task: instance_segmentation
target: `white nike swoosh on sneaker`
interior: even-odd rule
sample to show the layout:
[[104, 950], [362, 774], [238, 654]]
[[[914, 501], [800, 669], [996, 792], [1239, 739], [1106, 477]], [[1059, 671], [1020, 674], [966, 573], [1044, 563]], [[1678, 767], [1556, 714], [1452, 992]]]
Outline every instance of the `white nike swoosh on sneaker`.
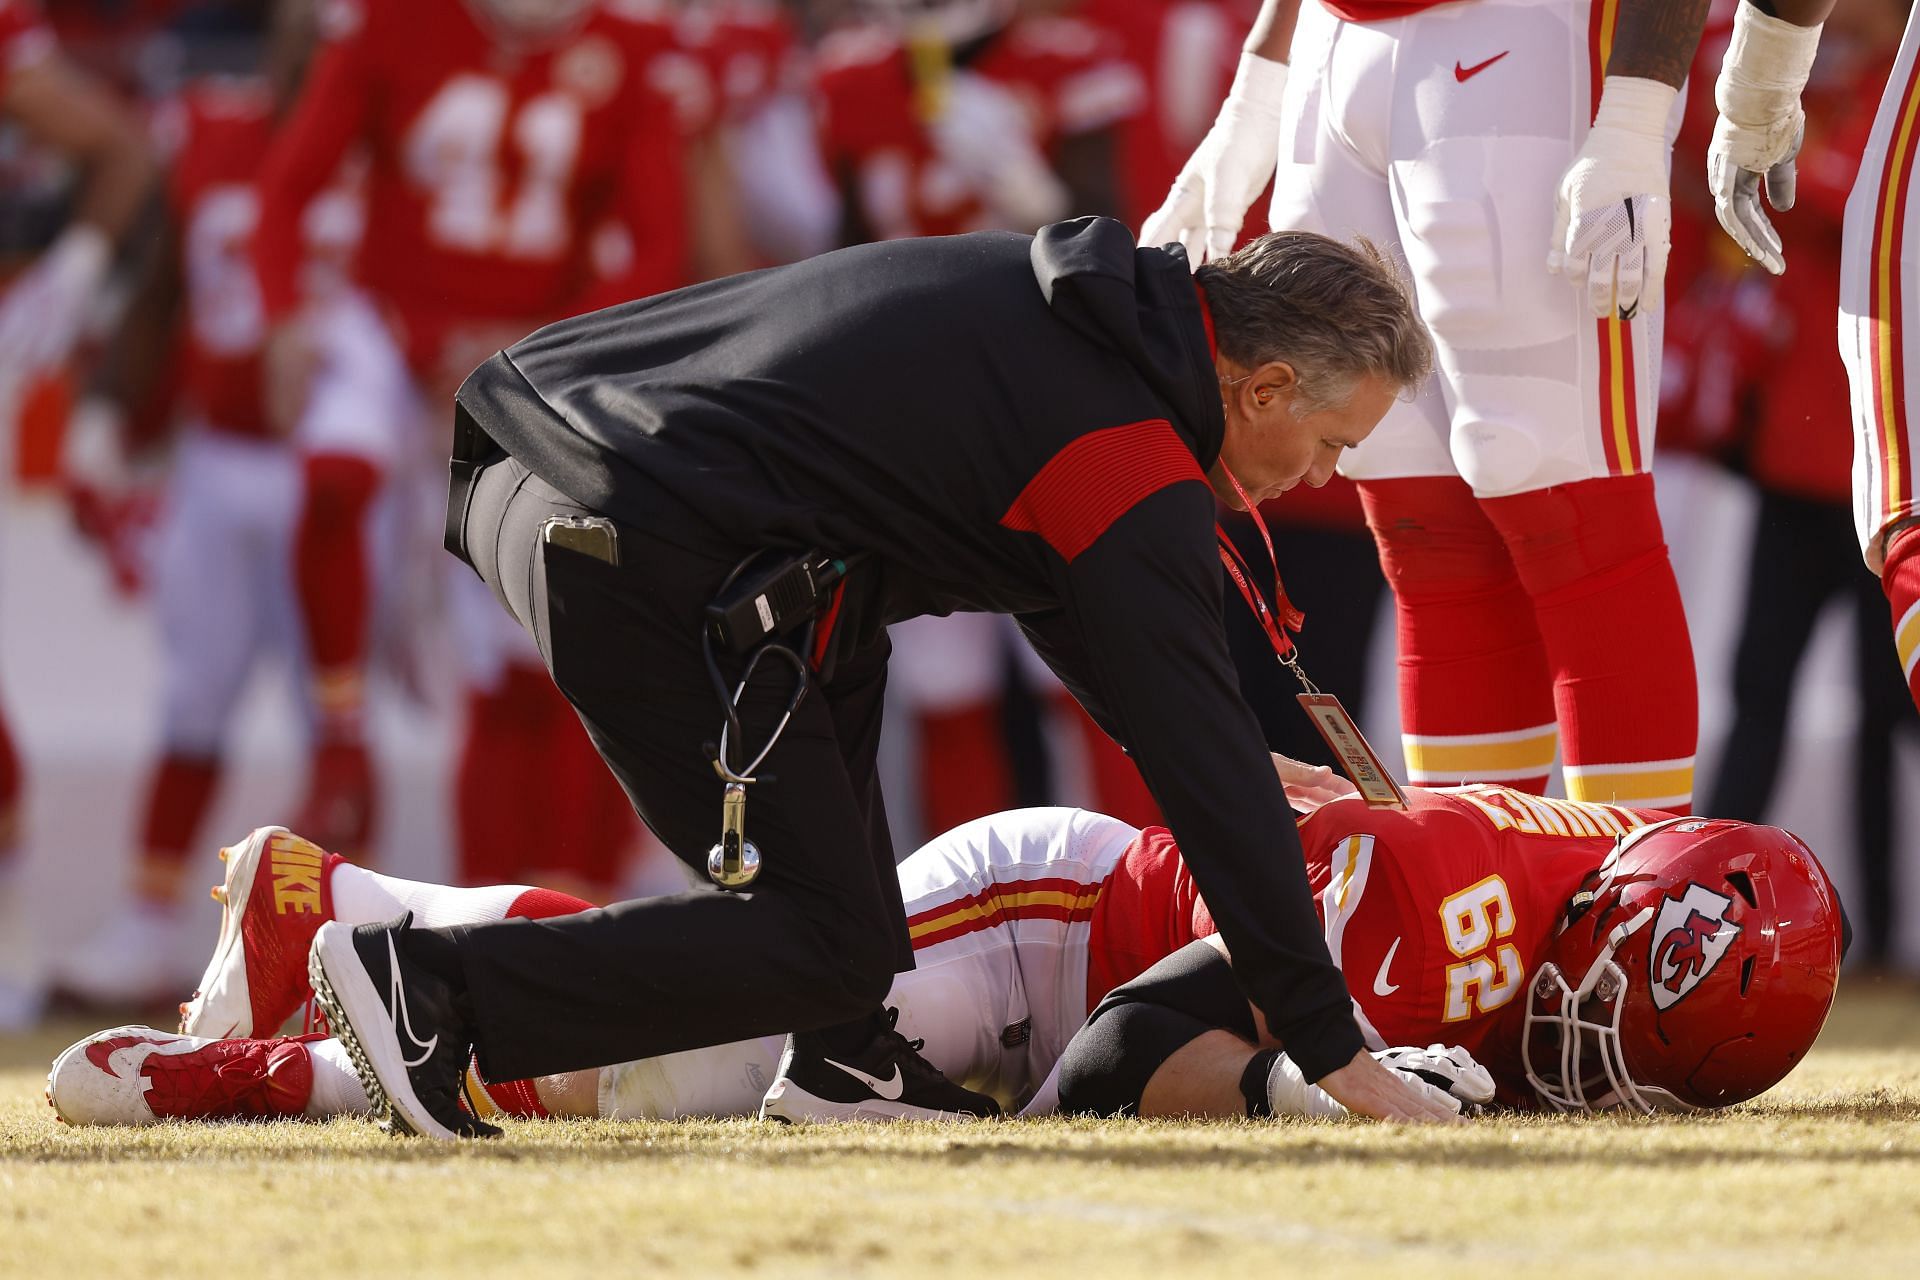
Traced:
[[1392, 995], [1401, 988], [1397, 985], [1388, 983], [1388, 973], [1402, 938], [1397, 937], [1389, 949], [1375, 977], [1373, 984], [1374, 994], [1383, 998]]
[[401, 1057], [403, 1064], [410, 1069], [421, 1065], [431, 1057], [439, 1038], [437, 1034], [429, 1042], [422, 1042], [412, 1028], [404, 996], [404, 989], [399, 976], [399, 965], [391, 931], [386, 936], [390, 967], [390, 1015], [397, 1036], [403, 1029], [407, 1040], [421, 1051], [418, 1058]]
[[842, 1071], [866, 1084], [880, 1098], [890, 1101], [897, 1101], [902, 1097], [904, 1090], [904, 1079], [897, 1062], [893, 1067], [891, 1077], [884, 1081], [858, 1069], [833, 1060], [822, 1058], [825, 1063]]

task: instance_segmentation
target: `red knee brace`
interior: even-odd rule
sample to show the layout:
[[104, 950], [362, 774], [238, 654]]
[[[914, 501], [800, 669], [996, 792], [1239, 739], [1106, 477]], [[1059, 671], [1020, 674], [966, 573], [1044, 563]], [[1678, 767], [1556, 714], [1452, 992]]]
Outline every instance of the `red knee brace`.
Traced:
[[1532, 604], [1516, 575], [1505, 545], [1464, 482], [1450, 476], [1361, 482], [1359, 489], [1384, 572], [1394, 592], [1399, 645], [1399, 680], [1403, 742], [1411, 781], [1434, 785], [1486, 780], [1533, 791], [1543, 790], [1553, 762], [1556, 739], [1551, 685], [1545, 653], [1535, 627]]
[[1913, 526], [1895, 535], [1888, 549], [1882, 582], [1891, 606], [1897, 652], [1916, 706], [1920, 706], [1920, 526]]
[[1690, 807], [1697, 728], [1697, 688], [1687, 623], [1655, 505], [1651, 475], [1598, 479], [1481, 502], [1505, 541], [1520, 580], [1533, 600], [1536, 623], [1551, 665], [1569, 797], [1685, 812]]

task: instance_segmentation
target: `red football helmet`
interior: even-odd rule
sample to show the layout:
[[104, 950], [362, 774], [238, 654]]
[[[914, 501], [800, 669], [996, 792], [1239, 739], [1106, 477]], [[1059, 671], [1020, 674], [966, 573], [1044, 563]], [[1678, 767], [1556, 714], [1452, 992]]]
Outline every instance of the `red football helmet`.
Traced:
[[1732, 1105], [1765, 1091], [1787, 1074], [1812, 1045], [1831, 1007], [1841, 958], [1843, 922], [1838, 898], [1823, 869], [1804, 844], [1785, 830], [1726, 820], [1680, 818], [1638, 829], [1620, 843], [1569, 907], [1568, 917], [1530, 981], [1522, 1050], [1528, 1079], [1543, 1102], [1557, 1110], [1688, 1110]]

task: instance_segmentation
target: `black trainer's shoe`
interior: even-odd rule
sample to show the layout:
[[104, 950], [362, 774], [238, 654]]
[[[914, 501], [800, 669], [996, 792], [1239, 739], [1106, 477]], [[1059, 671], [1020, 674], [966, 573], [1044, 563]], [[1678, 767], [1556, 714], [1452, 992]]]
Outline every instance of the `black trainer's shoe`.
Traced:
[[395, 939], [411, 926], [411, 912], [389, 922], [352, 927], [335, 921], [321, 925], [309, 953], [309, 975], [317, 1002], [326, 1013], [332, 1032], [343, 1044], [377, 1118], [389, 1132], [445, 1139], [499, 1136], [500, 1130], [463, 1112], [457, 1100], [472, 1046], [471, 1033], [454, 1009], [452, 989], [442, 980], [409, 960]]
[[896, 1030], [898, 1009], [888, 1008], [887, 1027], [853, 1055], [830, 1053], [815, 1034], [789, 1035], [775, 1080], [764, 1098], [759, 1117], [788, 1123], [827, 1120], [923, 1118], [927, 1119], [967, 1119], [999, 1116], [1000, 1108], [992, 1098], [956, 1085], [919, 1055], [925, 1041], [908, 1039]]

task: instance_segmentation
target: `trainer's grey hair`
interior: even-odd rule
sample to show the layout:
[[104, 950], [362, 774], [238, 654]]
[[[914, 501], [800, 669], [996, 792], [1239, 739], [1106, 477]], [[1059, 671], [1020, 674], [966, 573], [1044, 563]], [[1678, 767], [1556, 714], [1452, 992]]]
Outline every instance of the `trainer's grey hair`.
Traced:
[[1230, 255], [1201, 266], [1195, 277], [1205, 292], [1218, 350], [1245, 369], [1280, 360], [1292, 365], [1300, 384], [1292, 409], [1299, 416], [1346, 404], [1360, 379], [1375, 374], [1397, 388], [1403, 397], [1412, 394], [1433, 370], [1432, 341], [1417, 312], [1407, 283], [1370, 240], [1358, 236], [1350, 245], [1312, 232], [1292, 230], [1266, 233]]

